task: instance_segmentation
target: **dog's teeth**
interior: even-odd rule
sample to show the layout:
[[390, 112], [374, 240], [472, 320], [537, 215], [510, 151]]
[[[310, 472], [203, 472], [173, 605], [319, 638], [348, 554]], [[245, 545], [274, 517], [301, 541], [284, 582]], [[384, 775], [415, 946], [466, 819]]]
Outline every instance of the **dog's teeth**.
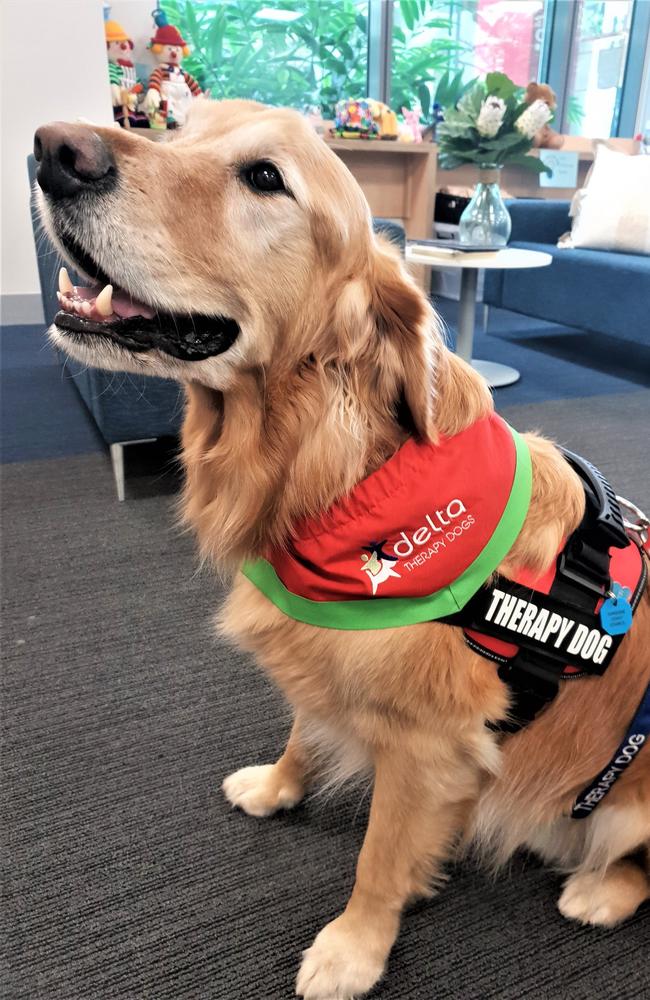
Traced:
[[71, 303], [75, 312], [79, 315], [81, 314], [82, 310], [82, 303], [78, 300], [76, 300]]
[[61, 267], [59, 274], [59, 291], [64, 294], [72, 294], [74, 291], [74, 287], [70, 279], [66, 267]]
[[95, 300], [95, 308], [102, 316], [107, 317], [113, 313], [112, 300], [113, 287], [109, 284], [102, 290]]
[[64, 300], [64, 298], [63, 294], [59, 291], [57, 291], [57, 297], [59, 304], [63, 304]]
[[84, 316], [88, 317], [91, 315], [91, 311], [92, 311], [90, 303], [86, 301], [85, 300], [82, 304], [82, 309]]

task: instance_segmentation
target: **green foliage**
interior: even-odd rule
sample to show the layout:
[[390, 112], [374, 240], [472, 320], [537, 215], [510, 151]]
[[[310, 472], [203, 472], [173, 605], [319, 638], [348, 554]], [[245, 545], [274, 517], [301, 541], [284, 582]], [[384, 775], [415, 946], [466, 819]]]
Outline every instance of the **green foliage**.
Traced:
[[[465, 163], [500, 166], [507, 162], [523, 166], [538, 172], [552, 172], [539, 159], [525, 155], [532, 147], [532, 140], [521, 134], [515, 127], [515, 123], [527, 107], [524, 99], [524, 90], [513, 83], [504, 73], [490, 73], [484, 81], [477, 81], [466, 91], [456, 105], [444, 108], [444, 120], [438, 127], [436, 136], [439, 148], [438, 162], [443, 169], [452, 169]], [[478, 131], [477, 121], [484, 102], [488, 96], [501, 98], [505, 106], [502, 122], [495, 136], [489, 138]]]
[[476, 78], [463, 82], [465, 70], [462, 68], [453, 75], [447, 69], [440, 79], [433, 96], [433, 101], [442, 108], [449, 107], [455, 107], [467, 91], [477, 82]]
[[488, 94], [507, 100], [512, 97], [515, 97], [520, 90], [508, 76], [501, 72], [492, 72], [487, 75], [485, 83], [486, 90]]
[[[334, 118], [334, 105], [339, 98], [365, 96], [367, 89], [367, 4], [350, 0], [227, 0], [160, 0], [170, 23], [178, 27], [190, 44], [192, 54], [183, 60], [183, 65], [215, 99], [240, 97], [300, 108], [317, 104], [325, 117]], [[261, 9], [296, 16], [290, 20], [259, 18]]]
[[[190, 44], [191, 53], [182, 64], [215, 99], [242, 97], [299, 108], [317, 104], [326, 118], [334, 118], [334, 107], [339, 98], [367, 96], [367, 51], [368, 41], [367, 2], [354, 0], [160, 0], [170, 23], [178, 27]], [[464, 68], [458, 68], [459, 57], [470, 49], [453, 38], [451, 14], [461, 0], [397, 0], [395, 6], [396, 20], [392, 42], [391, 105], [397, 112], [419, 101], [425, 123], [434, 120], [434, 104], [455, 105], [472, 82], [463, 82]], [[263, 9], [278, 14], [278, 18], [258, 16]]]
[[[460, 57], [470, 50], [468, 46], [452, 37], [453, 24], [451, 15], [459, 0], [396, 0], [394, 11], [395, 21], [392, 38], [391, 90], [390, 104], [397, 113], [403, 107], [412, 108], [417, 100], [421, 104], [423, 120], [428, 123], [434, 119], [433, 104], [455, 104], [469, 84], [463, 84], [464, 69], [457, 69]], [[443, 94], [439, 95], [438, 90], [444, 81]]]

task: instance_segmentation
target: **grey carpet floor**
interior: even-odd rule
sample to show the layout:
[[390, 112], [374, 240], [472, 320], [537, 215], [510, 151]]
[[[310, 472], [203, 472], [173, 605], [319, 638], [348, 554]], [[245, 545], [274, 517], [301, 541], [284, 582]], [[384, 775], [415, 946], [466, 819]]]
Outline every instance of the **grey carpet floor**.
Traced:
[[[227, 808], [218, 789], [223, 776], [241, 765], [274, 760], [288, 730], [289, 716], [280, 698], [245, 657], [219, 644], [211, 634], [210, 617], [221, 596], [215, 577], [196, 573], [192, 540], [173, 527], [173, 500], [166, 480], [131, 475], [131, 501], [117, 505], [107, 458], [94, 454], [3, 467], [3, 734], [4, 996], [11, 1000], [288, 1000], [301, 951], [342, 906], [351, 887], [368, 801], [349, 791], [328, 802], [315, 799], [270, 820], [254, 820]], [[560, 879], [530, 859], [517, 859], [509, 873], [495, 882], [468, 867], [457, 867], [439, 897], [408, 912], [385, 979], [372, 995], [383, 1000], [515, 1000], [625, 1000], [650, 997], [647, 961], [650, 913], [646, 906], [620, 930], [587, 930], [563, 921], [555, 908]], [[628, 496], [650, 507], [647, 453], [650, 391], [515, 407], [505, 413], [518, 428], [538, 427], [592, 458]]]

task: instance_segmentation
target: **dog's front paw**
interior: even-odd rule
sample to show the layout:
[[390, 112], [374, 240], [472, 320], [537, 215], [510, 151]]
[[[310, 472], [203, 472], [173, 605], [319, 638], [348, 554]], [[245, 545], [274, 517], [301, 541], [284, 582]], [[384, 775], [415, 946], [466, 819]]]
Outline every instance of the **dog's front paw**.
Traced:
[[628, 862], [618, 862], [604, 872], [594, 872], [576, 873], [567, 880], [557, 906], [564, 917], [594, 926], [611, 927], [632, 915], [649, 894], [648, 882], [644, 872], [635, 864]]
[[223, 782], [222, 787], [225, 796], [232, 805], [240, 808], [249, 815], [260, 817], [268, 816], [280, 809], [289, 809], [296, 805], [302, 797], [302, 790], [294, 784], [287, 782], [277, 770], [277, 765], [261, 765], [245, 767], [228, 776]]
[[315, 939], [313, 944], [303, 955], [303, 961], [297, 978], [296, 995], [307, 1000], [352, 1000], [362, 995], [372, 988], [384, 971], [386, 955], [369, 952], [367, 943], [345, 926], [345, 917], [340, 917], [324, 927]]

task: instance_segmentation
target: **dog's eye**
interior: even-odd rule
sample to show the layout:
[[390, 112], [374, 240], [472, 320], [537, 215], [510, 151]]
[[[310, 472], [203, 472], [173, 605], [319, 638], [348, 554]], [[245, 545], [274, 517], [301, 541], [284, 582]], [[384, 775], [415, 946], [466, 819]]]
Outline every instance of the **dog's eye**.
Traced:
[[286, 191], [282, 177], [278, 169], [270, 161], [260, 161], [245, 167], [242, 172], [242, 177], [251, 189], [256, 192], [266, 194]]

